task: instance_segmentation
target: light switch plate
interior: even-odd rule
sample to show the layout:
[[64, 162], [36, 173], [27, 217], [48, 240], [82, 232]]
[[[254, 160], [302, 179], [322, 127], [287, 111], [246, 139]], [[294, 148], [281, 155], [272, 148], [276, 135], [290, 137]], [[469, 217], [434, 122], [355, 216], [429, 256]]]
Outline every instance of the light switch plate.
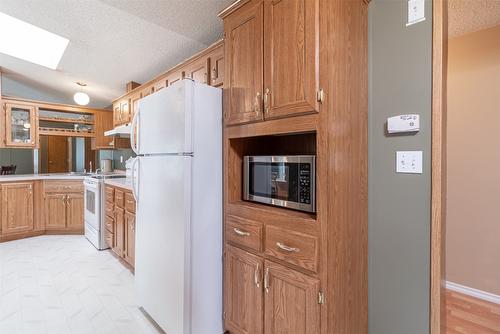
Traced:
[[423, 156], [423, 151], [396, 151], [396, 173], [415, 174], [422, 174], [423, 172], [422, 168]]
[[406, 26], [408, 26], [421, 22], [425, 20], [425, 0], [408, 0], [408, 18]]

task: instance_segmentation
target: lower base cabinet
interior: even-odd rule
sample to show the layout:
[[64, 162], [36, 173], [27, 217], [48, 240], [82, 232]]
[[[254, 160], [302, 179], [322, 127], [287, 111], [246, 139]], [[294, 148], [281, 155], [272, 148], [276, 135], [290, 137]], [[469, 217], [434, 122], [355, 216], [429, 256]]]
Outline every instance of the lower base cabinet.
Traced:
[[1, 185], [1, 235], [6, 235], [33, 231], [34, 227], [34, 221], [33, 212], [34, 208], [33, 191], [33, 182], [14, 182], [10, 183], [5, 183]]
[[225, 293], [224, 308], [225, 324], [226, 328], [230, 333], [247, 334], [259, 334], [263, 333], [263, 284], [262, 278], [263, 268], [263, 260], [256, 256], [232, 246], [226, 246], [224, 261]]
[[224, 312], [226, 329], [233, 334], [283, 334], [315, 334], [320, 332], [319, 280], [270, 261], [264, 260], [257, 256], [227, 244], [225, 254], [225, 289]]
[[84, 210], [83, 183], [79, 182], [49, 181], [44, 181], [44, 188], [45, 229], [50, 231], [73, 232], [83, 232], [84, 228]]
[[135, 267], [135, 201], [131, 192], [126, 191], [107, 185], [105, 190], [106, 196], [105, 207], [106, 215], [105, 230], [106, 242], [114, 253], [125, 261], [131, 266]]

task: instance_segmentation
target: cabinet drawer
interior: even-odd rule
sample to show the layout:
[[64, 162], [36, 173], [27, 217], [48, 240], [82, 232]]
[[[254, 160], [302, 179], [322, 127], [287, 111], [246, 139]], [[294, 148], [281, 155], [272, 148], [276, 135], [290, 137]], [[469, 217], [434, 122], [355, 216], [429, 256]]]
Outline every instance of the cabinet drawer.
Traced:
[[262, 224], [257, 222], [245, 219], [232, 216], [227, 216], [226, 219], [225, 230], [225, 234], [226, 240], [235, 244], [253, 249], [257, 251], [261, 251], [262, 237]]
[[272, 226], [266, 226], [265, 254], [272, 256], [290, 263], [315, 272], [317, 271], [317, 267], [319, 246], [318, 238], [307, 234], [292, 231]]
[[105, 189], [105, 198], [107, 202], [113, 202], [114, 200], [114, 188], [110, 187], [111, 186], [106, 186]]
[[114, 218], [114, 204], [111, 202], [106, 202], [105, 205], [105, 213], [107, 217]]
[[127, 192], [126, 194], [125, 192], [125, 210], [131, 213], [135, 213], [136, 207], [136, 203], [132, 193]]
[[114, 219], [108, 216], [106, 216], [105, 219], [105, 227], [108, 232], [114, 233]]
[[105, 232], [105, 236], [106, 244], [111, 248], [115, 247], [114, 246], [113, 242], [114, 238], [114, 233], [111, 232], [107, 230]]
[[45, 181], [44, 184], [44, 188], [45, 192], [83, 192], [84, 188], [83, 182], [81, 181]]
[[114, 199], [115, 205], [121, 208], [124, 208], [124, 192], [120, 190], [116, 189], [115, 190], [115, 194]]

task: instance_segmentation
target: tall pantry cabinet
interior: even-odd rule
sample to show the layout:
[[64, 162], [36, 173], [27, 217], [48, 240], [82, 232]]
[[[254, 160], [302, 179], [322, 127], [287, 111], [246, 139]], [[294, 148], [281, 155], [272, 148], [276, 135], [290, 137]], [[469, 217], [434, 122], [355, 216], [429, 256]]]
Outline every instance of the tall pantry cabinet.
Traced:
[[[224, 236], [224, 329], [231, 334], [332, 334], [367, 334], [367, 21], [368, 0], [239, 0], [219, 14], [224, 23]], [[316, 212], [309, 213], [242, 200], [243, 158], [249, 155], [302, 155], [316, 155]]]

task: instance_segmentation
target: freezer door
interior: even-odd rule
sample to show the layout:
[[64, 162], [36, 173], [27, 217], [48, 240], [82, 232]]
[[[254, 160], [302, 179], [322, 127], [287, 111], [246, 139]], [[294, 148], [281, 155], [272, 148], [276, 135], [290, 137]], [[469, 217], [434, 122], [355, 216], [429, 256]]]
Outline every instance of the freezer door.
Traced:
[[134, 151], [139, 155], [147, 154], [178, 153], [186, 152], [189, 153], [193, 151], [191, 140], [191, 127], [193, 88], [193, 82], [189, 80], [183, 80], [173, 85], [159, 91], [144, 98], [139, 101], [138, 113], [134, 117], [131, 129], [131, 137], [135, 140]]
[[166, 333], [190, 333], [189, 313], [190, 307], [189, 302], [190, 298], [189, 277], [190, 271], [189, 256], [190, 234], [191, 162], [192, 158], [184, 156], [148, 156], [139, 158], [138, 179], [138, 200], [136, 219], [136, 256], [135, 277], [137, 293], [140, 305], [156, 322]]

